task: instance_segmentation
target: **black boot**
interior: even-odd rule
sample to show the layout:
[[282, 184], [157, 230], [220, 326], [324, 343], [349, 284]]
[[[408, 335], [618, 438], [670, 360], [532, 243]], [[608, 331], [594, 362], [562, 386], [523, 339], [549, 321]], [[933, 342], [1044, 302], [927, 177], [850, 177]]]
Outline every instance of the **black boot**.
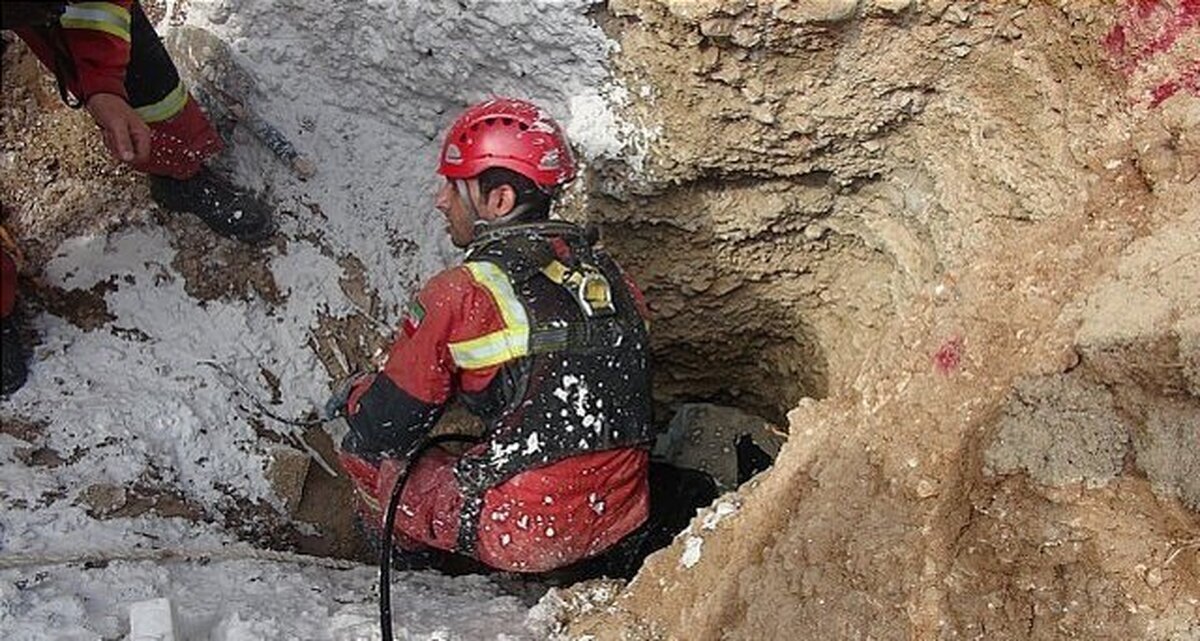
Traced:
[[220, 235], [249, 243], [254, 243], [269, 237], [274, 231], [267, 206], [260, 200], [233, 185], [206, 168], [185, 181], [163, 176], [151, 176], [151, 196], [159, 205], [168, 210], [192, 213]]
[[0, 319], [0, 396], [7, 396], [22, 387], [27, 377], [27, 361], [29, 353], [24, 342], [17, 310], [8, 316]]

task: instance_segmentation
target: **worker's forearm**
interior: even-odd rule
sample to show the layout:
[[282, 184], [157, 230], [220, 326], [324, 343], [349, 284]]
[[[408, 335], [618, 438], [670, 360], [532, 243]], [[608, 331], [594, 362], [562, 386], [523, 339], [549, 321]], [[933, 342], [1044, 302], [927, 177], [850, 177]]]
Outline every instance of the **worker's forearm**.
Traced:
[[358, 400], [347, 420], [351, 429], [342, 447], [363, 454], [371, 454], [392, 451], [405, 451], [430, 431], [442, 413], [444, 406], [422, 402], [398, 387], [387, 375], [376, 376], [367, 390]]

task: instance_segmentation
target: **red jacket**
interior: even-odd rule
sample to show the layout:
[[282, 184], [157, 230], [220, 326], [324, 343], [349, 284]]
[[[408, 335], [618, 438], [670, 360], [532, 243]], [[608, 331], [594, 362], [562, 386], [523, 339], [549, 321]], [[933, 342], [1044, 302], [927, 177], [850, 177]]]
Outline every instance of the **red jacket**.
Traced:
[[[135, 169], [151, 174], [184, 179], [192, 177], [201, 169], [203, 162], [223, 149], [222, 141], [181, 80], [160, 39], [138, 5], [131, 0], [115, 0], [111, 2], [70, 2], [57, 24], [46, 27], [23, 27], [15, 30], [48, 69], [84, 105], [92, 95], [104, 93], [121, 96], [151, 129], [151, 157], [135, 165]], [[127, 85], [127, 76], [134, 80]]]
[[[130, 58], [132, 0], [116, 0], [109, 2], [70, 2], [60, 21], [62, 38], [77, 72], [69, 88], [82, 101], [95, 94], [102, 93], [115, 94], [128, 100], [125, 85], [125, 74]], [[16, 30], [41, 60], [54, 71], [55, 43], [47, 41], [36, 28], [21, 28]]]
[[[534, 572], [555, 569], [603, 551], [640, 525], [648, 515], [648, 453], [645, 447], [621, 447], [578, 454], [518, 473], [486, 491], [476, 527], [476, 556], [484, 563], [504, 570]], [[351, 393], [349, 407], [351, 425], [366, 425], [362, 433], [383, 426], [377, 437], [351, 434], [348, 449], [364, 453], [405, 448], [426, 434], [454, 393], [485, 394], [496, 382], [504, 364], [476, 367], [466, 362], [460, 347], [511, 328], [496, 294], [473, 270], [461, 265], [438, 274], [417, 295], [404, 319], [402, 335], [395, 341], [381, 374], [360, 382]], [[463, 493], [454, 471], [457, 458], [438, 450], [418, 460], [407, 481], [397, 516], [397, 534], [412, 541], [444, 550], [456, 550]], [[378, 468], [354, 453], [344, 452], [341, 461], [357, 484], [363, 512], [379, 520], [398, 465], [387, 460]], [[630, 280], [624, 279], [640, 314], [646, 314], [640, 293]], [[569, 252], [560, 242], [555, 251]]]

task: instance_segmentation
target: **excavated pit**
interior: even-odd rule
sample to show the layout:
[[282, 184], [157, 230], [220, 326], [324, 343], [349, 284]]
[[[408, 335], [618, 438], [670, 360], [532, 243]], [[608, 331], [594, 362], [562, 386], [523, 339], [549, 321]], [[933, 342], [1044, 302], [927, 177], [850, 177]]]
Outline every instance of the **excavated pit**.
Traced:
[[[655, 151], [640, 182], [617, 193], [632, 215], [603, 200], [595, 206], [610, 220], [639, 219], [650, 235], [688, 237], [756, 296], [795, 311], [782, 326], [803, 329], [818, 359], [798, 365], [800, 385], [750, 376], [785, 396], [817, 381], [824, 400], [800, 403], [788, 412], [789, 439], [770, 472], [717, 501], [672, 547], [650, 558], [633, 584], [599, 603], [585, 586], [563, 596], [564, 630], [601, 639], [934, 638], [1196, 638], [1200, 616], [1200, 518], [1195, 511], [1194, 455], [1179, 443], [1198, 436], [1200, 409], [1194, 386], [1197, 247], [1197, 91], [1191, 82], [1199, 56], [1195, 8], [1186, 3], [1071, 4], [934, 2], [712, 3], [632, 0], [609, 3], [606, 30], [622, 43], [616, 66], [642, 97], [630, 110], [659, 127]], [[770, 206], [741, 188], [786, 184], [804, 176], [826, 176], [828, 205], [791, 209], [794, 226], [822, 223], [833, 249], [781, 278], [763, 274], [782, 261], [763, 233], [753, 254], [738, 253], [740, 239], [678, 230], [699, 209], [706, 232], [733, 219], [749, 229]], [[673, 348], [687, 342], [686, 280], [652, 256], [668, 307], [662, 358], [687, 363]], [[819, 185], [779, 189], [797, 203], [820, 203]], [[781, 246], [794, 261], [816, 230]], [[711, 217], [726, 195], [739, 205]], [[645, 241], [659, 255], [674, 248]]]
[[589, 217], [602, 227], [606, 244], [643, 286], [651, 307], [656, 376], [655, 395], [662, 403], [705, 402], [738, 407], [782, 426], [787, 412], [804, 398], [821, 399], [844, 383], [852, 364], [862, 360], [893, 304], [886, 284], [892, 281], [894, 265], [886, 256], [866, 246], [862, 239], [828, 227], [836, 195], [822, 175], [795, 180], [711, 179], [652, 197], [593, 197]]

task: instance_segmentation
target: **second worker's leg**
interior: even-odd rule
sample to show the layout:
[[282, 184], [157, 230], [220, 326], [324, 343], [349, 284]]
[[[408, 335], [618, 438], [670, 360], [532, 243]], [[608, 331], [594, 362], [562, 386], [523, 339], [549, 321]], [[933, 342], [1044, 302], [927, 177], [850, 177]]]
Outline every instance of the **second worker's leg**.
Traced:
[[213, 230], [223, 235], [250, 242], [269, 236], [273, 230], [268, 209], [264, 203], [207, 168], [204, 162], [225, 148], [214, 128], [182, 82], [175, 66], [138, 2], [131, 6], [131, 50], [125, 83], [130, 103], [152, 131], [151, 159], [135, 167], [151, 176], [151, 195], [159, 205], [169, 210], [195, 214]]

